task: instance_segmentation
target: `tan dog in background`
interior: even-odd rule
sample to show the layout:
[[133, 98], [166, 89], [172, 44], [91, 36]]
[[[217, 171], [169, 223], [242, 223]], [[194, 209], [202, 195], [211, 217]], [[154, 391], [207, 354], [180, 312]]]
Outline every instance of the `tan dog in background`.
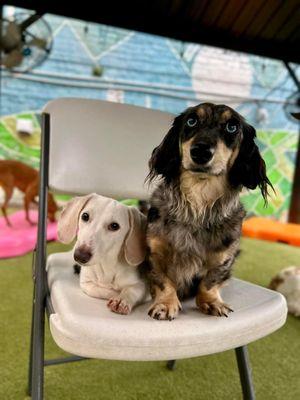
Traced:
[[[17, 188], [24, 193], [24, 207], [26, 215], [26, 220], [31, 224], [33, 224], [29, 217], [29, 207], [31, 202], [37, 204], [36, 197], [38, 196], [39, 184], [39, 175], [37, 170], [21, 162], [14, 160], [0, 160], [0, 186], [4, 191], [5, 195], [5, 199], [1, 209], [7, 225], [12, 226], [7, 216], [6, 210], [9, 202], [13, 194], [14, 188]], [[54, 200], [53, 196], [49, 192], [48, 199], [48, 217], [52, 223], [55, 221], [55, 214], [58, 209], [57, 205]]]
[[74, 260], [81, 266], [80, 277], [80, 285], [83, 291], [89, 296], [109, 300], [107, 304], [111, 311], [121, 314], [129, 314], [134, 306], [146, 300], [148, 292], [145, 282], [142, 278], [138, 266], [144, 261], [146, 250], [145, 240], [146, 222], [146, 217], [134, 207], [129, 207], [115, 200], [95, 194], [85, 196], [75, 197], [64, 207], [58, 222], [58, 235], [60, 242], [69, 243], [76, 237], [77, 239], [73, 251]]

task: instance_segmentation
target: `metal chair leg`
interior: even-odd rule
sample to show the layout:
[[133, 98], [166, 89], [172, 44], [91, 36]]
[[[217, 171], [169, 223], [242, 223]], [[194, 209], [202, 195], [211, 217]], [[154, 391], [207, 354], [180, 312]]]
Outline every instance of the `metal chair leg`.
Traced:
[[32, 383], [31, 387], [32, 397], [33, 400], [43, 400], [44, 371], [44, 340], [45, 318], [45, 309], [43, 303], [37, 313], [35, 310], [34, 323], [33, 337], [32, 356], [32, 377], [31, 381]]
[[47, 114], [42, 114], [42, 134], [40, 168], [39, 197], [39, 213], [37, 239], [37, 250], [35, 263], [34, 278], [35, 289], [34, 304], [33, 340], [32, 369], [32, 400], [43, 400], [44, 370], [44, 346], [45, 322], [46, 300], [46, 251], [47, 211], [48, 207], [47, 203], [48, 187], [49, 146], [50, 132], [50, 116]]
[[35, 294], [33, 292], [32, 310], [32, 314], [31, 318], [32, 318], [31, 322], [31, 326], [30, 343], [29, 362], [28, 371], [28, 375], [27, 394], [29, 396], [31, 396], [32, 392], [32, 379], [33, 359], [33, 337], [34, 317], [34, 298]]
[[255, 400], [255, 395], [253, 383], [252, 378], [251, 369], [248, 352], [247, 347], [248, 346], [243, 346], [235, 349], [235, 352], [239, 371], [241, 386], [242, 386], [243, 398], [245, 400]]
[[171, 371], [175, 370], [176, 364], [176, 360], [169, 360], [166, 365], [167, 369], [171, 370]]

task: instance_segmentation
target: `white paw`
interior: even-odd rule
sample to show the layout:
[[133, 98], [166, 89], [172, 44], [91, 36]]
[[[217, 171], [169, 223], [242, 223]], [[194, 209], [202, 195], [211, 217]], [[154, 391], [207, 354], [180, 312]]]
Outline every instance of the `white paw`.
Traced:
[[131, 311], [132, 308], [130, 304], [125, 300], [118, 297], [114, 297], [108, 300], [107, 306], [111, 311], [119, 314], [128, 315]]

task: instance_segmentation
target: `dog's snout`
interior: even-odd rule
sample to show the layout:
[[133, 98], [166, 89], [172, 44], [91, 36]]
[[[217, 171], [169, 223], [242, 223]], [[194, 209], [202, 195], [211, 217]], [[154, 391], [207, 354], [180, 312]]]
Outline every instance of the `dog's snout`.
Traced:
[[209, 143], [203, 142], [199, 142], [192, 145], [190, 150], [190, 154], [193, 161], [198, 164], [205, 164], [211, 160], [213, 156], [214, 150], [211, 144]]
[[74, 253], [74, 260], [81, 264], [85, 264], [86, 263], [91, 259], [92, 255], [91, 249], [86, 246], [81, 246], [77, 248]]

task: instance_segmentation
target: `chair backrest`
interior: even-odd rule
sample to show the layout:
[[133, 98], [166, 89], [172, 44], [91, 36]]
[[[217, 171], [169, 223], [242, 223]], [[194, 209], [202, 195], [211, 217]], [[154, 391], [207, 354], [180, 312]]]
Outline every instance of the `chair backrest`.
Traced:
[[42, 111], [50, 116], [49, 184], [51, 191], [73, 194], [85, 194], [94, 191], [103, 195], [116, 198], [130, 198], [147, 199], [148, 193], [144, 180], [148, 173], [148, 163], [152, 150], [159, 144], [169, 128], [174, 115], [167, 113], [135, 106], [96, 100], [68, 98], [63, 98], [49, 102]]

